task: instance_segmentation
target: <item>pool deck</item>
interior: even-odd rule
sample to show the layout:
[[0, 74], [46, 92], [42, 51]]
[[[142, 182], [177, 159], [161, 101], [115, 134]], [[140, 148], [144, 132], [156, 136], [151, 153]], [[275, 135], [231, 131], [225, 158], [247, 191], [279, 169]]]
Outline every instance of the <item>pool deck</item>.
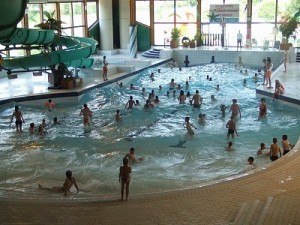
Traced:
[[[138, 224], [142, 225], [167, 224], [228, 225], [232, 224], [247, 225], [300, 225], [300, 140], [298, 143], [290, 153], [264, 168], [235, 179], [229, 178], [222, 181], [200, 187], [194, 187], [189, 189], [173, 191], [165, 193], [157, 193], [138, 195], [131, 193], [128, 202], [118, 202], [118, 194], [105, 198], [96, 196], [92, 198], [86, 199], [59, 196], [54, 199], [48, 199], [41, 196], [28, 195], [5, 191], [5, 195], [0, 196], [0, 225], [39, 225], [43, 224], [82, 225], [92, 224], [115, 225], [121, 224], [126, 225]], [[0, 78], [0, 98], [7, 98], [30, 95], [35, 95], [62, 92], [67, 90], [48, 90], [47, 78], [39, 77], [34, 77], [30, 74], [20, 75], [18, 79], [9, 80], [5, 78]], [[290, 63], [286, 73], [279, 71], [283, 68], [279, 68], [274, 76], [282, 81], [286, 88], [287, 97], [299, 100], [300, 96], [298, 72], [300, 68], [300, 63]], [[96, 75], [89, 78], [90, 82], [86, 79], [82, 88], [103, 82], [100, 76]], [[273, 90], [260, 86], [260, 94], [270, 96]], [[134, 173], [132, 177], [134, 183]]]

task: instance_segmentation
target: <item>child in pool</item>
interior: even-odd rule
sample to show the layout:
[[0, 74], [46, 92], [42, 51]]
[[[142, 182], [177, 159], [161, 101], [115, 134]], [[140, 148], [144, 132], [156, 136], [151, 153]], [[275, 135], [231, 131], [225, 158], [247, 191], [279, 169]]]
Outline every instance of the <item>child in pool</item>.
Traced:
[[129, 153], [124, 156], [127, 157], [129, 160], [130, 161], [133, 163], [138, 161], [142, 161], [144, 159], [141, 157], [137, 159], [135, 155], [135, 149], [134, 148], [130, 148], [130, 149]]
[[227, 151], [232, 151], [233, 149], [233, 141], [232, 143], [231, 141], [227, 143], [229, 144], [225, 147]]
[[196, 129], [197, 129], [194, 125], [189, 122], [190, 121], [190, 117], [185, 117], [185, 122], [183, 126], [187, 129], [188, 133], [188, 134], [193, 135], [194, 135], [194, 131], [193, 131], [192, 127]]
[[43, 187], [39, 184], [39, 188], [47, 190], [51, 190], [57, 192], [63, 192], [65, 197], [66, 195], [67, 197], [67, 193], [70, 192], [71, 187], [74, 185], [76, 188], [78, 193], [79, 189], [79, 188], [74, 177], [72, 176], [72, 172], [73, 171], [69, 170], [67, 171], [66, 172], [66, 178], [64, 183], [62, 187], [61, 186], [57, 186], [50, 188], [52, 189]]
[[269, 156], [270, 155], [270, 151], [268, 150], [268, 152], [264, 152], [265, 148], [266, 149], [270, 149], [266, 147], [265, 143], [261, 143], [260, 146], [260, 148], [257, 152], [258, 157], [260, 155], [264, 155]]
[[130, 176], [131, 172], [131, 168], [128, 164], [128, 158], [126, 157], [124, 158], [123, 159], [123, 166], [120, 166], [119, 178], [119, 182], [121, 182], [121, 199], [119, 200], [123, 201], [124, 199], [124, 188], [126, 188], [126, 201], [128, 200], [129, 190], [129, 186], [131, 178]]

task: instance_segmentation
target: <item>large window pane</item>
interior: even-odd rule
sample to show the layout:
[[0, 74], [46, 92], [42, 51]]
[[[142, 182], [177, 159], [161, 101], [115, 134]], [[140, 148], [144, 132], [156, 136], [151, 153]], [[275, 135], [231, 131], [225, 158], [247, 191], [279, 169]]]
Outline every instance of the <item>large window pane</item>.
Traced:
[[276, 0], [266, 0], [262, 1], [258, 0], [254, 0], [253, 2], [252, 13], [252, 21], [255, 22], [274, 22], [275, 20], [275, 12]]
[[[43, 11], [46, 12], [50, 13], [51, 14], [54, 12], [53, 18], [56, 19], [57, 19], [57, 16], [56, 5], [52, 3], [48, 3], [46, 4], [42, 4], [43, 6]], [[44, 13], [44, 18], [42, 19], [46, 20], [48, 19], [45, 15]]]
[[172, 28], [173, 30], [174, 25], [172, 24], [155, 24], [154, 31], [155, 31], [154, 33], [155, 45], [162, 45], [167, 44], [165, 45], [170, 45], [169, 40], [170, 42], [171, 32]]
[[239, 22], [246, 22], [247, 20], [247, 0], [225, 0], [225, 4], [238, 4], [239, 6]]
[[93, 23], [97, 21], [97, 8], [96, 10], [97, 5], [96, 2], [87, 2], [87, 23], [89, 28]]
[[78, 28], [74, 28], [74, 36], [83, 37], [84, 37], [84, 27], [76, 27]]
[[150, 8], [149, 10], [150, 5], [150, 1], [137, 1], [136, 4], [136, 19], [137, 21], [146, 25], [150, 26]]
[[41, 5], [42, 4], [29, 4], [27, 5], [28, 9], [28, 18], [29, 28], [34, 28], [35, 25], [40, 23], [42, 22]]
[[68, 36], [72, 36], [72, 29], [70, 28], [66, 29], [62, 29], [62, 35]]
[[197, 6], [196, 2], [192, 1], [177, 1], [176, 4], [176, 12], [177, 18], [176, 22], [183, 22], [187, 23], [194, 22], [194, 24], [197, 20]]
[[[154, 18], [154, 22], [174, 22], [174, 1], [154, 1], [154, 13], [155, 11]], [[178, 19], [180, 19], [179, 17]]]
[[62, 27], [71, 27], [72, 25], [72, 20], [71, 7], [71, 3], [60, 3], [60, 11], [61, 15]]
[[73, 5], [73, 14], [74, 26], [81, 26], [85, 25], [83, 23], [83, 4], [81, 3], [72, 3]]

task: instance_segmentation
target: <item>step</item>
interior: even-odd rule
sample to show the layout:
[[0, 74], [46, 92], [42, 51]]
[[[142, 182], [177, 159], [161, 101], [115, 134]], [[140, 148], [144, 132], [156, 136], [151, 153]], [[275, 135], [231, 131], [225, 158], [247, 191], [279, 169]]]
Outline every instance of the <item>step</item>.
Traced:
[[273, 199], [270, 195], [267, 201], [254, 200], [256, 201], [249, 203], [243, 203], [233, 223], [233, 225], [263, 225], [266, 216]]

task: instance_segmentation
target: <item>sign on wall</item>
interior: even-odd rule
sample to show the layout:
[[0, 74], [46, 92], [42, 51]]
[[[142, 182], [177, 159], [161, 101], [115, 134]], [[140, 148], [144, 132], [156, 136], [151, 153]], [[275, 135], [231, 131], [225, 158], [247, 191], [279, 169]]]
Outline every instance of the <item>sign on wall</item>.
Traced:
[[226, 19], [225, 20], [225, 22], [239, 22], [239, 4], [211, 4], [210, 7], [210, 14], [212, 14], [216, 15], [216, 17], [215, 21], [218, 22], [222, 21], [222, 18]]

